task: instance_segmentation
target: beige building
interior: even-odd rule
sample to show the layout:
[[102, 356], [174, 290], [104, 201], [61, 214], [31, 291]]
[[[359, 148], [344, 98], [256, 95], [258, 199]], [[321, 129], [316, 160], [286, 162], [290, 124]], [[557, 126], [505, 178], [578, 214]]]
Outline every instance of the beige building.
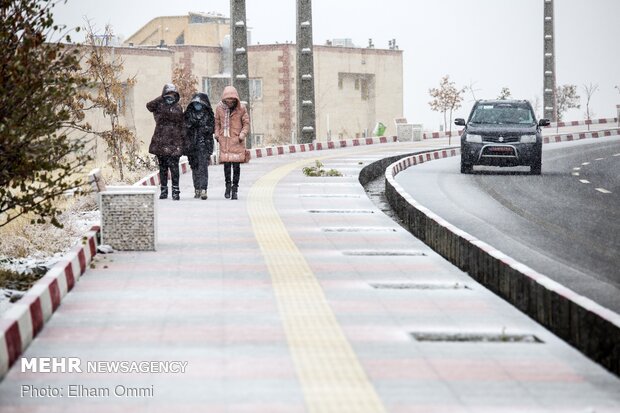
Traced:
[[[191, 14], [189, 16], [163, 17], [154, 19], [127, 40], [124, 46], [114, 48], [114, 56], [123, 60], [125, 76], [135, 76], [137, 83], [126, 92], [124, 123], [133, 128], [146, 151], [155, 125], [152, 115], [145, 108], [146, 103], [160, 94], [164, 84], [171, 82], [173, 68], [177, 65], [189, 66], [199, 82], [198, 89], [209, 94], [212, 104], [217, 103], [224, 87], [230, 83], [230, 60], [229, 20], [220, 16], [193, 23], [192, 16], [206, 16]], [[377, 120], [388, 126], [387, 134], [394, 134], [393, 119], [403, 117], [403, 81], [402, 50], [330, 46], [314, 46], [317, 136], [319, 141], [370, 136]], [[294, 142], [296, 126], [296, 48], [293, 43], [264, 45], [249, 45], [248, 52], [250, 87], [250, 101], [249, 106], [252, 122], [253, 146], [262, 146]], [[103, 119], [90, 119], [96, 125]], [[155, 47], [163, 40], [164, 45]]]
[[140, 46], [185, 45], [219, 46], [230, 33], [230, 19], [220, 15], [197, 13], [190, 13], [186, 16], [165, 16], [154, 18], [125, 41], [125, 45]]

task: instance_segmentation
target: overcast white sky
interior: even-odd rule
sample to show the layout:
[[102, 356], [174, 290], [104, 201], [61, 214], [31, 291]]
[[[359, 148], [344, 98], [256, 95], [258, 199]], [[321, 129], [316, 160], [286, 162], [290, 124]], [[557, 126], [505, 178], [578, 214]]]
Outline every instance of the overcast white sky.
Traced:
[[[366, 46], [370, 37], [377, 48], [387, 48], [389, 39], [395, 38], [404, 55], [404, 114], [411, 123], [423, 123], [425, 128], [436, 130], [442, 121], [438, 113], [430, 111], [428, 89], [437, 86], [442, 76], [447, 74], [461, 87], [473, 82], [477, 98], [496, 98], [502, 87], [510, 87], [513, 97], [534, 100], [535, 95], [542, 99], [543, 0], [340, 0], [313, 0], [314, 44], [323, 44], [331, 38], [351, 38], [357, 46]], [[582, 98], [582, 109], [569, 111], [565, 120], [584, 119], [585, 101], [582, 85], [590, 82], [599, 84], [599, 90], [592, 98], [591, 107], [596, 117], [616, 117], [616, 104], [620, 104], [620, 92], [613, 87], [620, 84], [620, 0], [555, 0], [557, 84], [577, 84]], [[230, 8], [228, 0], [70, 0], [64, 5], [58, 5], [55, 10], [56, 22], [72, 27], [82, 25], [86, 15], [99, 28], [110, 22], [116, 34], [127, 38], [152, 18], [163, 15], [184, 15], [191, 11], [216, 12], [229, 16]], [[263, 44], [295, 40], [295, 0], [246, 0], [248, 24], [252, 29], [252, 41]], [[463, 107], [456, 113], [465, 118], [471, 107], [471, 95], [467, 94]], [[379, 119], [389, 126], [393, 126], [392, 119]]]

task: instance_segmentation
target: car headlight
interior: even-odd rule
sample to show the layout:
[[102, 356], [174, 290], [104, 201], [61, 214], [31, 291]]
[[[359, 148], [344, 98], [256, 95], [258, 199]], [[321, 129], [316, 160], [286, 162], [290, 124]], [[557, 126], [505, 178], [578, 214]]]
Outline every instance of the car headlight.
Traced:
[[481, 135], [471, 134], [467, 134], [466, 136], [466, 140], [467, 142], [478, 143], [482, 143], [482, 137]]
[[522, 135], [520, 138], [520, 142], [523, 143], [535, 143], [536, 141], [536, 135], [532, 134], [533, 135]]

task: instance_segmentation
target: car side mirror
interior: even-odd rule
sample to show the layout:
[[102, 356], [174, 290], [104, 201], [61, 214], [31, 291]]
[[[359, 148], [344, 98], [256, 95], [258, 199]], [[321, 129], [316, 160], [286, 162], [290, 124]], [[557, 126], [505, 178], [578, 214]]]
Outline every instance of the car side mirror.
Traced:
[[540, 119], [538, 125], [542, 127], [551, 125], [549, 119]]
[[462, 118], [456, 118], [454, 122], [456, 126], [465, 126], [466, 124], [465, 120]]

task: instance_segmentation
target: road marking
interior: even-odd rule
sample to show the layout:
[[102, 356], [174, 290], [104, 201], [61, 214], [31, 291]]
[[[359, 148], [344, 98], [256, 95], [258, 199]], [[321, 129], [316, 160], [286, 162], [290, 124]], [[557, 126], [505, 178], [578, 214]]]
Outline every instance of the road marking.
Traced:
[[580, 183], [581, 182], [585, 184], [589, 184], [591, 182], [589, 181], [584, 179], [580, 179]]
[[608, 194], [612, 192], [610, 191], [609, 191], [603, 188], [594, 188], [598, 191], [602, 193]]
[[585, 162], [580, 165], [585, 165], [583, 166], [588, 165], [591, 163], [589, 162]]
[[618, 154], [615, 154], [612, 156], [616, 157], [620, 156], [620, 153], [616, 153]]
[[606, 158], [597, 158], [594, 160], [598, 161], [603, 160]]
[[574, 176], [578, 176], [581, 174], [578, 172], [572, 172], [572, 175]]
[[[247, 206], [254, 233], [270, 272], [273, 287], [292, 358], [304, 396], [308, 412], [341, 412], [345, 405], [348, 412], [385, 412], [385, 408], [339, 324], [316, 277], [304, 257], [291, 238], [274, 205], [273, 196], [278, 182], [291, 172], [311, 163], [309, 158], [279, 167], [260, 178], [250, 189], [247, 202]], [[339, 156], [334, 154], [320, 159]]]
[[581, 167], [575, 167], [572, 169], [577, 171], [581, 169]]

